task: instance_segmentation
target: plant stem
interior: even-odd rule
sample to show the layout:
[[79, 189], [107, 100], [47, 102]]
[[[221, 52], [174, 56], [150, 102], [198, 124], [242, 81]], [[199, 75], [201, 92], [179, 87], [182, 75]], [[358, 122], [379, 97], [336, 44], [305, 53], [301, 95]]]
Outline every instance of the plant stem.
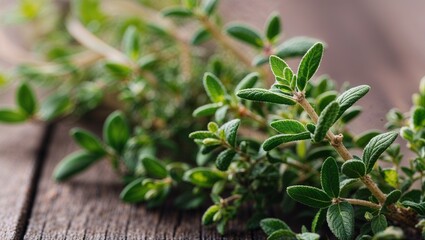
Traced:
[[339, 200], [345, 201], [353, 205], [356, 205], [363, 206], [375, 209], [380, 209], [381, 207], [380, 205], [369, 201], [358, 199], [343, 198], [339, 198]]

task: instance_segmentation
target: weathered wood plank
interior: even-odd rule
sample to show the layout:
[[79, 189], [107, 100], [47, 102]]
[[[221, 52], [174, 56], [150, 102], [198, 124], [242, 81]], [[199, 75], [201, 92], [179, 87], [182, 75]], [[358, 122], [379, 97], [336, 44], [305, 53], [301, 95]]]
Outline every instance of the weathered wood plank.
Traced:
[[[33, 189], [37, 181], [37, 177], [40, 167], [40, 159], [42, 147], [43, 135], [45, 128], [43, 125], [30, 123], [22, 125], [8, 125], [0, 124], [0, 181], [1, 185], [0, 190], [0, 239], [18, 239], [23, 235], [34, 194]], [[1, 93], [0, 98], [1, 106], [13, 105], [13, 94], [9, 94]], [[8, 92], [13, 93], [10, 88]]]

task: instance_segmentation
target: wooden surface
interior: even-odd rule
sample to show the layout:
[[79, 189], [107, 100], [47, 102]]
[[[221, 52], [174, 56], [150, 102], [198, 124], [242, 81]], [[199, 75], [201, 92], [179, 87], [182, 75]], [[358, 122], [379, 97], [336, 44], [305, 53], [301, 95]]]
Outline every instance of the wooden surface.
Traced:
[[[33, 124], [28, 124], [17, 126], [0, 125], [0, 239], [222, 239], [214, 230], [200, 226], [200, 212], [181, 212], [167, 206], [157, 210], [148, 210], [142, 205], [128, 205], [120, 202], [118, 196], [121, 186], [118, 180], [106, 165], [101, 163], [82, 175], [65, 184], [55, 184], [51, 179], [51, 172], [56, 163], [68, 153], [76, 149], [68, 134], [69, 128], [77, 123], [67, 122], [50, 127]], [[366, 113], [354, 124], [358, 132], [372, 127], [382, 129], [386, 113], [392, 105], [407, 111], [410, 103], [410, 94], [416, 91], [419, 80], [425, 73], [425, 18], [422, 13], [425, 6], [425, 1], [413, 0], [407, 2], [382, 0], [359, 0], [355, 1], [317, 0], [292, 1], [272, 0], [264, 1], [252, 0], [222, 0], [221, 11], [225, 13], [225, 21], [241, 20], [247, 21], [260, 28], [270, 12], [277, 11], [282, 14], [286, 37], [305, 35], [323, 39], [328, 45], [320, 72], [329, 74], [340, 83], [348, 80], [353, 84], [368, 84], [372, 86], [371, 93], [361, 103]], [[242, 223], [232, 222], [229, 233], [223, 239], [261, 239], [265, 237], [261, 233], [244, 231]], [[13, 103], [12, 96], [3, 94], [0, 99], [1, 106]], [[245, 212], [245, 219], [249, 217], [249, 212]]]

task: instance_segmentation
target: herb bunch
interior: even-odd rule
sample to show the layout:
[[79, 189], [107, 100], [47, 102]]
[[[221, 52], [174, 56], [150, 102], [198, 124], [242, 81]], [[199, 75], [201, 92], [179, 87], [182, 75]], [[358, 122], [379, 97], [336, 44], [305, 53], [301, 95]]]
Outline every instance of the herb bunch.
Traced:
[[[425, 80], [421, 82], [420, 93], [414, 95], [414, 107], [407, 115], [392, 109], [388, 115], [388, 132], [382, 133], [374, 131], [356, 135], [348, 131], [347, 124], [361, 114], [361, 108], [353, 105], [371, 90], [365, 85], [350, 87], [346, 84], [340, 90], [327, 75], [312, 79], [320, 65], [325, 45], [313, 38], [297, 37], [281, 42], [281, 19], [276, 13], [271, 14], [262, 31], [242, 23], [231, 23], [223, 27], [216, 11], [218, 0], [185, 0], [179, 5], [170, 7], [168, 2], [102, 1], [72, 1], [71, 5], [51, 5], [38, 1], [21, 1], [19, 20], [42, 27], [42, 43], [37, 46], [47, 60], [20, 66], [7, 77], [21, 81], [16, 92], [16, 107], [0, 109], [0, 122], [15, 123], [27, 121], [56, 121], [71, 115], [79, 116], [105, 105], [113, 111], [104, 121], [102, 138], [84, 129], [74, 128], [70, 134], [81, 149], [62, 160], [52, 175], [56, 181], [65, 181], [102, 160], [107, 160], [125, 185], [119, 198], [128, 203], [144, 202], [153, 207], [164, 203], [170, 194], [178, 208], [187, 209], [209, 206], [202, 217], [202, 224], [215, 226], [223, 234], [229, 221], [237, 217], [242, 208], [249, 207], [254, 211], [246, 226], [250, 228], [261, 227], [270, 239], [316, 239], [331, 233], [339, 239], [388, 239], [417, 238], [425, 233], [424, 215], [425, 127]], [[280, 207], [283, 217], [296, 213], [301, 225], [310, 220], [310, 228], [303, 226], [299, 234], [283, 221], [271, 218], [271, 205]], [[394, 144], [399, 132], [415, 156], [405, 167], [399, 145]], [[256, 55], [252, 57], [239, 49], [234, 40], [247, 44]], [[285, 59], [302, 56], [296, 72], [287, 64]], [[216, 42], [217, 48], [213, 54], [205, 54], [203, 42]], [[47, 88], [45, 94], [36, 94], [32, 86]], [[46, 16], [56, 16], [56, 24], [46, 24]], [[381, 168], [377, 161], [389, 162], [391, 167]], [[352, 155], [352, 150], [361, 151], [361, 156]]]

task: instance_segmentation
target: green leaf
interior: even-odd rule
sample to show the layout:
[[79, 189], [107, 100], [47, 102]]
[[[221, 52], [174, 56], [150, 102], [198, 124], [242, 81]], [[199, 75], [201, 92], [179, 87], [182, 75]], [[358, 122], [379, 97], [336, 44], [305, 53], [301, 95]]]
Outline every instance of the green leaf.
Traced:
[[403, 206], [412, 208], [415, 212], [422, 216], [424, 216], [425, 214], [425, 202], [418, 203], [411, 201], [403, 201], [402, 204]]
[[371, 139], [365, 148], [363, 152], [363, 156], [362, 158], [366, 166], [366, 173], [367, 173], [371, 172], [374, 166], [374, 165], [382, 153], [394, 142], [398, 135], [396, 132], [388, 132], [376, 136]]
[[350, 107], [370, 91], [370, 87], [366, 85], [361, 85], [356, 87], [351, 88], [340, 95], [336, 100], [339, 103], [340, 107], [339, 113], [337, 119]]
[[214, 215], [220, 210], [220, 207], [217, 205], [212, 205], [205, 211], [202, 217], [202, 224], [205, 225], [209, 225], [213, 223], [214, 222], [213, 219]]
[[241, 41], [257, 48], [261, 48], [265, 45], [261, 36], [256, 30], [249, 26], [243, 24], [235, 23], [233, 24], [229, 24], [225, 29], [226, 32], [231, 36]]
[[224, 101], [227, 94], [225, 88], [219, 79], [211, 73], [206, 73], [204, 76], [203, 80], [203, 84], [206, 91], [211, 101], [216, 103]]
[[110, 62], [108, 62], [104, 64], [105, 69], [113, 76], [117, 78], [127, 78], [131, 74], [133, 70], [128, 66], [120, 63]]
[[162, 179], [168, 176], [168, 172], [166, 169], [165, 165], [158, 160], [150, 157], [146, 157], [141, 160], [141, 162], [142, 164], [148, 174], [153, 177]]
[[345, 202], [340, 202], [329, 207], [327, 213], [327, 220], [329, 228], [336, 237], [341, 240], [351, 240], [354, 235], [354, 212], [353, 208], [349, 203]]
[[28, 117], [26, 114], [21, 111], [17, 109], [13, 109], [3, 108], [1, 109], [0, 110], [0, 122], [7, 123], [20, 123], [26, 121]]
[[125, 202], [129, 203], [133, 203], [142, 202], [146, 193], [149, 190], [144, 186], [142, 184], [142, 179], [139, 178], [131, 182], [127, 185], [125, 187], [121, 192], [120, 195], [120, 199]]
[[425, 108], [423, 107], [415, 107], [413, 111], [412, 122], [413, 127], [417, 129], [424, 128], [425, 128]]
[[231, 146], [235, 147], [237, 142], [237, 133], [240, 123], [240, 119], [234, 119], [224, 124], [219, 128], [223, 130], [224, 130], [226, 140]]
[[326, 209], [319, 209], [319, 210], [316, 214], [314, 218], [312, 223], [311, 230], [313, 232], [317, 232], [321, 227], [326, 219]]
[[319, 67], [322, 57], [324, 48], [323, 44], [319, 42], [319, 43], [314, 44], [306, 53], [301, 60], [301, 61], [298, 68], [297, 81], [297, 86], [300, 91], [304, 90], [307, 83], [316, 72]]
[[207, 168], [197, 167], [199, 168], [194, 168], [189, 170], [185, 172], [184, 179], [194, 184], [195, 185], [206, 188], [211, 188], [218, 181], [223, 179], [223, 176], [217, 172]]
[[121, 153], [125, 145], [130, 137], [130, 128], [126, 119], [122, 112], [116, 111], [111, 114], [107, 118], [103, 127], [103, 137], [106, 143], [113, 148], [119, 153]]
[[56, 181], [64, 181], [68, 179], [76, 174], [81, 172], [103, 157], [102, 155], [86, 152], [88, 151], [79, 151], [69, 155], [62, 160], [56, 167], [53, 173], [53, 176]]
[[37, 108], [37, 100], [36, 100], [34, 92], [28, 83], [22, 83], [18, 88], [16, 94], [16, 101], [19, 108], [29, 116], [31, 116], [36, 112]]
[[238, 84], [235, 88], [235, 93], [239, 92], [240, 90], [247, 89], [254, 87], [254, 86], [258, 80], [260, 75], [256, 71], [245, 76]]
[[315, 142], [319, 142], [323, 140], [325, 138], [326, 134], [330, 128], [331, 128], [334, 123], [337, 116], [340, 108], [338, 103], [336, 102], [332, 102], [322, 111], [319, 117], [313, 137]]
[[76, 142], [83, 148], [89, 152], [94, 153], [100, 154], [104, 154], [105, 150], [100, 139], [91, 133], [82, 129], [78, 128], [75, 128], [71, 130], [71, 135]]
[[397, 202], [401, 197], [401, 191], [397, 189], [392, 191], [387, 195], [384, 205], [385, 205], [385, 206], [393, 204]]
[[201, 106], [194, 110], [193, 114], [192, 112], [193, 117], [199, 117], [210, 116], [214, 114], [219, 108], [223, 106], [224, 105], [220, 102], [221, 103], [212, 103]]
[[194, 35], [191, 39], [191, 44], [194, 45], [199, 45], [207, 41], [211, 38], [211, 35], [209, 31], [203, 28], [202, 28], [197, 31], [196, 31]]
[[272, 128], [281, 133], [286, 134], [297, 134], [302, 133], [307, 131], [307, 130], [304, 125], [300, 122], [296, 120], [288, 119], [283, 119], [285, 120], [280, 120], [274, 121], [270, 124]]
[[383, 214], [379, 214], [379, 215], [373, 218], [371, 222], [372, 233], [377, 234], [379, 232], [383, 231], [387, 228], [388, 224], [386, 218]]
[[65, 114], [69, 111], [70, 111], [72, 107], [72, 103], [67, 95], [59, 94], [56, 94], [49, 96], [41, 105], [39, 114], [42, 119], [48, 121], [52, 120]]
[[277, 56], [273, 55], [271, 55], [269, 59], [270, 66], [273, 73], [276, 77], [279, 77], [285, 79], [284, 70], [284, 69], [289, 68], [286, 62]]
[[342, 123], [346, 124], [348, 123], [355, 118], [361, 114], [363, 108], [354, 106], [345, 111], [341, 117], [341, 119]]
[[365, 147], [372, 138], [382, 133], [378, 130], [369, 130], [371, 131], [367, 131], [363, 133], [362, 133], [358, 136], [357, 137], [355, 141], [355, 145], [360, 148], [365, 148]]
[[262, 230], [267, 234], [265, 235], [270, 235], [274, 232], [278, 231], [279, 230], [291, 230], [289, 226], [284, 222], [278, 219], [274, 218], [265, 218], [260, 221], [260, 226]]
[[341, 172], [350, 178], [359, 178], [364, 176], [365, 174], [366, 176], [366, 167], [363, 161], [356, 159], [352, 159], [347, 161], [342, 165]]
[[320, 239], [320, 235], [316, 233], [307, 232], [303, 232], [305, 233], [297, 234], [296, 236], [298, 240], [318, 240]]
[[295, 185], [287, 188], [287, 192], [290, 197], [299, 202], [305, 205], [316, 208], [324, 208], [328, 207], [332, 204], [331, 199], [323, 190], [314, 187], [308, 186], [299, 185]]
[[279, 94], [265, 89], [257, 88], [252, 88], [248, 89], [244, 89], [237, 92], [237, 96], [241, 98], [249, 100], [266, 102], [273, 103], [291, 105], [293, 105], [297, 102], [291, 98], [282, 94]]
[[320, 177], [323, 190], [327, 193], [329, 197], [334, 198], [340, 197], [339, 196], [339, 171], [338, 166], [336, 160], [332, 157], [328, 157], [324, 162], [322, 166]]
[[131, 59], [136, 60], [140, 58], [141, 44], [141, 40], [140, 35], [136, 27], [134, 26], [129, 26], [126, 30], [123, 37], [122, 43], [125, 54], [131, 58]]
[[321, 40], [305, 37], [295, 37], [289, 39], [285, 41], [277, 47], [275, 51], [277, 56], [278, 56], [283, 59], [294, 57], [304, 56], [307, 51], [315, 44]]
[[276, 135], [267, 139], [263, 144], [263, 148], [265, 151], [269, 151], [275, 148], [281, 144], [296, 141], [310, 139], [311, 137], [309, 132], [302, 132], [304, 133], [294, 134], [282, 134]]
[[217, 170], [218, 169], [222, 171], [226, 171], [227, 170], [236, 154], [236, 152], [232, 149], [228, 149], [223, 151], [217, 156], [216, 163]]
[[203, 10], [206, 14], [208, 16], [212, 15], [216, 9], [219, 1], [217, 0], [204, 0], [203, 3], [204, 3], [202, 7]]
[[290, 230], [279, 230], [274, 232], [266, 239], [269, 240], [274, 240], [291, 239], [296, 239], [296, 234], [294, 233]]
[[396, 170], [392, 168], [387, 168], [382, 171], [385, 182], [389, 185], [394, 188], [398, 188], [399, 184], [399, 176]]
[[194, 139], [200, 139], [213, 138], [217, 138], [215, 134], [209, 131], [196, 131], [191, 133], [190, 132], [189, 138]]
[[181, 7], [169, 7], [163, 10], [162, 11], [162, 15], [165, 17], [191, 17], [193, 14], [193, 12], [189, 9]]
[[317, 102], [316, 107], [317, 112], [320, 113], [325, 109], [327, 105], [328, 105], [335, 100], [337, 96], [337, 92], [335, 91], [326, 91], [318, 96], [316, 102]]
[[279, 36], [281, 29], [281, 24], [280, 17], [278, 13], [272, 13], [268, 19], [266, 25], [266, 32], [265, 34], [267, 38], [270, 42], [273, 42]]

